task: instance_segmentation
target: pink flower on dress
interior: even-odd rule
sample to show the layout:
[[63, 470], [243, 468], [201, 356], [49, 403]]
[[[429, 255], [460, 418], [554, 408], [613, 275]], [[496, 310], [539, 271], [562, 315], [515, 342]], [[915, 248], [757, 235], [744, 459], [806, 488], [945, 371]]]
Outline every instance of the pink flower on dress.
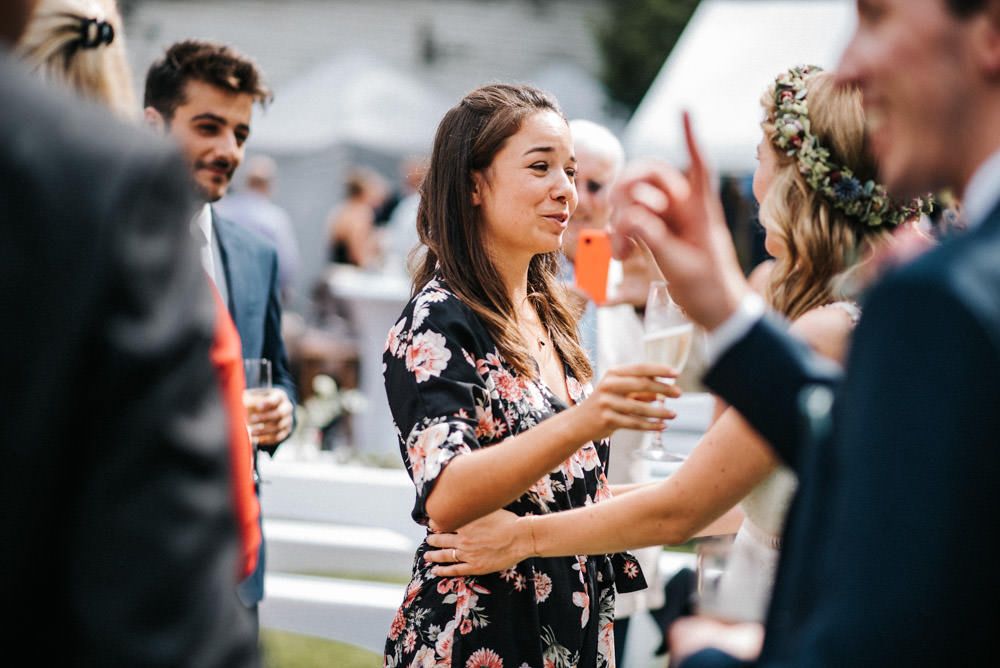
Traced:
[[433, 479], [440, 472], [442, 455], [441, 447], [446, 441], [449, 430], [448, 424], [440, 423], [423, 430], [407, 447], [407, 451], [414, 481], [421, 488], [426, 479]]
[[522, 574], [518, 573], [515, 577], [513, 585], [514, 589], [519, 592], [525, 590], [527, 582], [526, 581], [526, 577]]
[[624, 563], [623, 568], [625, 575], [631, 579], [634, 579], [638, 576], [639, 572], [638, 564], [635, 561], [629, 560]]
[[414, 650], [417, 636], [416, 631], [412, 629], [408, 630], [404, 639], [403, 646], [404, 651], [408, 652], [412, 652]]
[[546, 574], [542, 572], [535, 572], [534, 577], [535, 598], [537, 603], [541, 603], [547, 600], [552, 590], [552, 582], [550, 577]]
[[438, 635], [435, 648], [437, 655], [441, 658], [441, 662], [450, 667], [453, 648], [454, 635], [457, 625], [456, 621], [453, 619], [448, 622], [443, 630]]
[[401, 632], [406, 628], [406, 620], [402, 608], [398, 609], [392, 622], [388, 636], [390, 640], [396, 640]]
[[542, 501], [553, 503], [555, 502], [555, 498], [550, 478], [546, 475], [537, 481], [530, 489], [530, 491], [536, 493]]
[[516, 378], [505, 369], [501, 368], [496, 368], [491, 370], [490, 374], [499, 395], [503, 399], [508, 402], [515, 403], [521, 400], [522, 396], [522, 390]]
[[597, 450], [592, 442], [582, 447], [573, 455], [580, 464], [581, 468], [586, 471], [590, 471], [596, 469], [600, 464], [600, 459], [598, 455]]
[[471, 619], [464, 619], [461, 623], [459, 627], [459, 632], [463, 635], [467, 634], [472, 631], [473, 625]]
[[573, 603], [582, 608], [581, 619], [581, 628], [585, 627], [589, 620], [590, 610], [590, 597], [584, 592], [575, 592], [572, 597]]
[[415, 599], [419, 593], [422, 585], [422, 579], [418, 576], [412, 580], [408, 585], [406, 595], [402, 606], [404, 610], [409, 607]]
[[405, 318], [400, 320], [389, 330], [383, 350], [383, 355], [387, 350], [391, 352], [393, 356], [398, 356], [398, 352], [401, 340], [401, 335], [404, 329], [405, 323]]
[[610, 658], [614, 658], [614, 641], [613, 622], [609, 622], [603, 626], [599, 634], [598, 643], [598, 651], [599, 655], [605, 656]]
[[446, 348], [446, 339], [442, 334], [432, 331], [426, 331], [415, 336], [405, 352], [406, 369], [414, 373], [416, 382], [420, 383], [439, 375], [446, 367], [452, 353]]
[[503, 661], [494, 651], [484, 648], [480, 648], [470, 656], [466, 663], [466, 668], [503, 668]]
[[[410, 668], [434, 668], [437, 664], [434, 650], [429, 647], [422, 647], [416, 654], [410, 665]], [[449, 661], [450, 659], [450, 652], [449, 654]]]

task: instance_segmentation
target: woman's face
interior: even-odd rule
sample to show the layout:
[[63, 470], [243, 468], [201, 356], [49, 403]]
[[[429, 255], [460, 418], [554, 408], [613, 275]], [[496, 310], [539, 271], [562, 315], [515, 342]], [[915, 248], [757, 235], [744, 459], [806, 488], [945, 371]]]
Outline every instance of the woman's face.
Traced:
[[764, 198], [772, 183], [776, 173], [776, 163], [777, 157], [774, 149], [768, 137], [764, 133], [756, 149], [758, 164], [753, 177], [752, 190], [758, 204], [763, 202]]
[[[753, 178], [752, 190], [758, 204], [762, 203], [774, 180], [777, 169], [777, 155], [769, 139], [765, 134], [758, 145], [757, 150], [758, 165]], [[765, 231], [765, 249], [772, 257], [779, 258], [785, 254], [786, 249], [784, 241], [774, 229], [773, 223], [769, 223], [762, 217], [760, 221]]]
[[539, 111], [525, 118], [519, 130], [508, 139], [487, 169], [473, 174], [474, 184], [473, 203], [479, 210], [486, 243], [498, 257], [508, 257], [528, 261], [537, 254], [555, 251], [559, 248], [570, 217], [576, 208], [577, 196], [574, 182], [576, 161], [568, 124], [553, 111]]

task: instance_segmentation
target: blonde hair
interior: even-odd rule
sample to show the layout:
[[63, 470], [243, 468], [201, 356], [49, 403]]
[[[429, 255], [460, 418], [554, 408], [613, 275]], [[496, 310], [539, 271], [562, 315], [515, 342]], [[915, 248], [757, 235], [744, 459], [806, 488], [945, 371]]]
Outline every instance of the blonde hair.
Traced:
[[[771, 306], [792, 320], [812, 309], [845, 297], [837, 287], [849, 283], [841, 279], [861, 265], [875, 247], [890, 240], [891, 230], [885, 226], [870, 227], [859, 223], [835, 208], [823, 195], [812, 188], [801, 175], [795, 158], [776, 148], [774, 85], [761, 97], [766, 116], [761, 126], [776, 157], [775, 175], [760, 205], [759, 220], [771, 233], [776, 235], [787, 249], [786, 255], [776, 261], [768, 280], [767, 293]], [[851, 169], [861, 182], [875, 177], [875, 165], [866, 152], [861, 94], [857, 87], [837, 85], [831, 72], [816, 71], [805, 76], [808, 93], [811, 131], [830, 152], [832, 160]]]
[[[104, 104], [123, 117], [136, 119], [139, 111], [125, 50], [121, 18], [114, 0], [39, 0], [27, 28], [15, 47], [15, 53], [44, 79], [68, 85], [84, 97]], [[85, 47], [82, 32], [88, 21], [106, 22], [114, 32], [110, 43], [101, 42], [92, 47]]]

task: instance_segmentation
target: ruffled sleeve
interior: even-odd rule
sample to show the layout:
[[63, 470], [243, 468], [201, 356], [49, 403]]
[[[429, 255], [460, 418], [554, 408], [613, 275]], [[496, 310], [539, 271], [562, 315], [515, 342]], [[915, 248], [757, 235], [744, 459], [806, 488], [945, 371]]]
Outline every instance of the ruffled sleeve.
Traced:
[[485, 381], [476, 368], [477, 350], [485, 344], [481, 330], [458, 299], [432, 282], [413, 299], [387, 337], [383, 358], [385, 386], [389, 405], [400, 441], [402, 457], [416, 488], [416, 499], [412, 514], [415, 521], [426, 525], [425, 503], [442, 471], [454, 457], [480, 447], [481, 426], [490, 410], [489, 392]]

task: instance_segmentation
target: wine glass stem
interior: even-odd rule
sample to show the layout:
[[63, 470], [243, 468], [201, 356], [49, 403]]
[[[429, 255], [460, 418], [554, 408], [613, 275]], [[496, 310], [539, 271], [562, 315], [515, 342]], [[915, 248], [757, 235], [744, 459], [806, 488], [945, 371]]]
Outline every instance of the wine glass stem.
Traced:
[[[664, 448], [662, 438], [662, 428], [652, 432], [651, 443], [650, 450], [663, 450]], [[655, 402], [656, 407], [663, 407], [665, 403], [664, 399], [658, 398]]]

